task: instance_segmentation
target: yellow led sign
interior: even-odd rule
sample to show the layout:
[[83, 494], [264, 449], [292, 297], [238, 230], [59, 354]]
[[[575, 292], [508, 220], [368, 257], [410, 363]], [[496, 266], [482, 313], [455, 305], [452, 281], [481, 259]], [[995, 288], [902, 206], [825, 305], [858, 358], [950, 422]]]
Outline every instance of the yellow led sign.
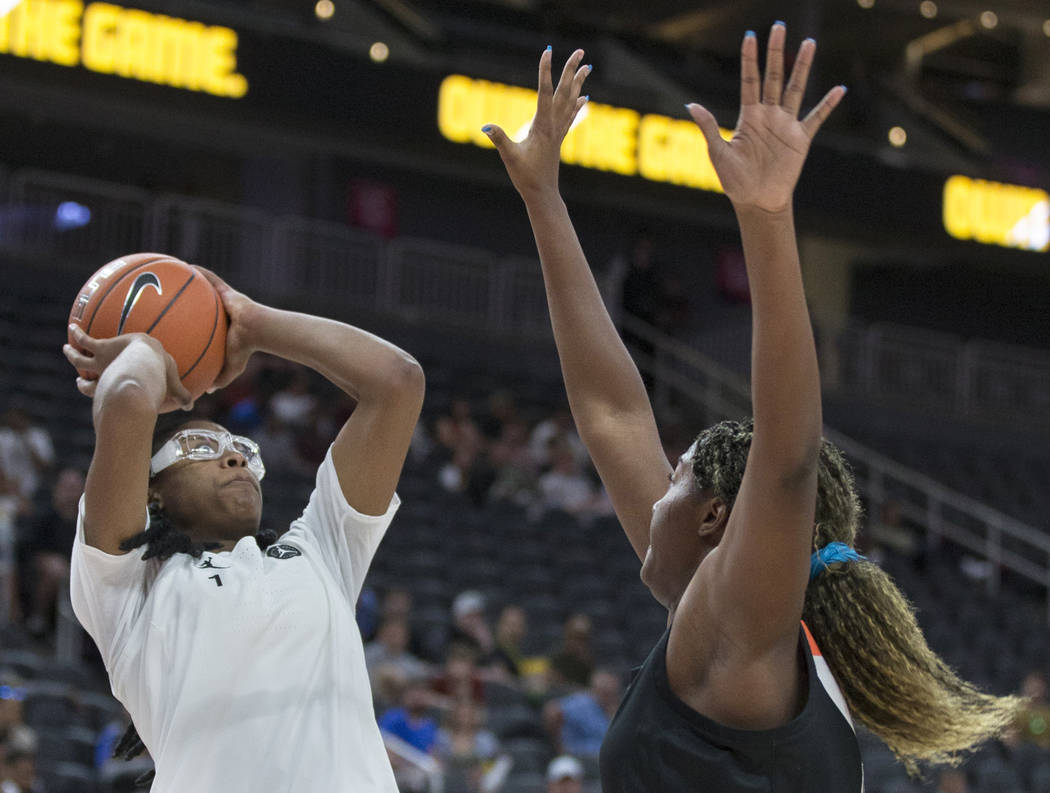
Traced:
[[81, 65], [91, 71], [224, 97], [239, 98], [247, 94], [247, 79], [236, 72], [238, 36], [234, 30], [100, 2], [85, 4], [79, 0], [23, 0], [12, 10], [0, 18], [0, 53], [71, 67]]
[[[564, 163], [627, 175], [639, 175], [650, 180], [721, 192], [721, 186], [708, 157], [706, 141], [694, 122], [652, 114], [643, 115], [631, 109], [591, 102], [585, 105], [562, 147], [561, 158]], [[536, 91], [459, 75], [444, 78], [439, 91], [438, 126], [442, 135], [451, 141], [492, 148], [491, 142], [480, 128], [487, 123], [498, 123], [512, 138], [520, 140], [526, 133], [536, 108]], [[731, 138], [732, 131], [722, 129], [723, 138]]]
[[1050, 251], [1050, 194], [1043, 190], [971, 178], [955, 174], [946, 181], [943, 193], [943, 220], [946, 231], [953, 237], [1006, 247], [1037, 251]]

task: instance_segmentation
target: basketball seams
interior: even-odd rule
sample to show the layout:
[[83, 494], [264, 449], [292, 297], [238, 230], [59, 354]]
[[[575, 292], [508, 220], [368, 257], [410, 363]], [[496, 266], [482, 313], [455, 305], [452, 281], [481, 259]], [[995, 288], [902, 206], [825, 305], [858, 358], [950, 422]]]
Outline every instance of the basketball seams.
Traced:
[[194, 280], [197, 276], [196, 272], [191, 272], [190, 276], [171, 299], [154, 320], [152, 324], [146, 329], [145, 333], [149, 335], [171, 308], [178, 299]]
[[142, 268], [155, 264], [159, 261], [173, 261], [170, 256], [165, 255], [161, 255], [140, 263], [132, 267], [126, 271], [118, 278], [100, 295], [96, 295], [92, 296], [92, 300], [96, 302], [90, 318], [86, 326], [82, 326], [85, 332], [90, 335], [91, 328], [96, 317], [103, 304], [105, 303], [110, 293], [126, 280], [126, 278]]
[[[153, 271], [169, 287], [142, 301], [138, 311], [128, 313], [125, 333], [142, 332], [160, 340], [181, 371], [178, 377], [196, 398], [211, 384], [223, 364], [226, 342], [227, 323], [221, 299], [214, 287], [189, 264], [167, 254], [147, 253], [121, 257], [97, 271], [79, 292], [69, 321], [77, 323], [94, 337], [107, 338], [115, 335], [113, 328], [120, 330], [121, 304], [127, 305], [135, 287], [128, 286], [139, 279], [154, 280], [145, 274]], [[212, 298], [212, 325], [207, 327], [207, 294]], [[85, 306], [78, 319], [73, 316], [78, 304]], [[90, 299], [80, 303], [81, 295], [91, 295]], [[183, 282], [177, 288], [173, 284], [181, 278]]]
[[183, 379], [191, 374], [208, 352], [210, 349], [215, 336], [215, 332], [218, 324], [220, 305], [218, 293], [213, 291], [215, 306], [215, 313], [213, 317], [213, 324], [207, 342], [198, 357], [188, 369], [184, 373], [180, 374], [180, 379]]

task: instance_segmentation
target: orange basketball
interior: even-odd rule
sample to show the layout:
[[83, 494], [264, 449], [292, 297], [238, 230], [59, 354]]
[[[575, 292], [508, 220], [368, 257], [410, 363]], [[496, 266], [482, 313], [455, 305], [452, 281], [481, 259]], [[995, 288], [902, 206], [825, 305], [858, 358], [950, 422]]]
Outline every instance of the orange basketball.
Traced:
[[109, 338], [125, 333], [144, 332], [157, 339], [175, 360], [183, 385], [197, 398], [211, 386], [224, 364], [227, 326], [227, 316], [218, 293], [204, 276], [181, 260], [160, 253], [136, 253], [114, 260], [101, 268], [88, 279], [74, 302], [69, 319], [69, 324], [78, 324], [87, 334], [96, 338]]

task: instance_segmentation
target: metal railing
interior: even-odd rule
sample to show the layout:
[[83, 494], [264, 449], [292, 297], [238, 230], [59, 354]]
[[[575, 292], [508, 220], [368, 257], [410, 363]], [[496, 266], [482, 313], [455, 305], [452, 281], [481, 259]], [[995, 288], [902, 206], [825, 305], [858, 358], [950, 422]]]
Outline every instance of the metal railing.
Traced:
[[1050, 352], [979, 340], [966, 341], [955, 335], [898, 325], [876, 323], [865, 327], [851, 326], [833, 334], [824, 334], [823, 344], [833, 346], [834, 354], [821, 356], [830, 380], [838, 389], [885, 401], [930, 408], [961, 418], [1013, 423], [1050, 423]]
[[[366, 306], [418, 324], [435, 320], [485, 333], [550, 338], [540, 267], [530, 260], [497, 258], [485, 250], [408, 238], [387, 242], [344, 226], [172, 195], [154, 196], [133, 188], [35, 171], [20, 171], [11, 176], [7, 221], [0, 230], [0, 248], [92, 257], [100, 262], [134, 250], [160, 250], [209, 265], [245, 289], [264, 296], [308, 295], [313, 301]], [[877, 324], [865, 329], [849, 328], [835, 337], [835, 381], [840, 387], [917, 404], [938, 405], [964, 416], [1025, 416], [1029, 421], [1050, 413], [1050, 354], [958, 338]], [[1050, 536], [1024, 524], [830, 430], [828, 434], [850, 457], [874, 512], [889, 495], [902, 502], [903, 512], [937, 537], [943, 537], [1047, 588], [1050, 620]], [[626, 328], [648, 346], [638, 354], [640, 367], [652, 376], [657, 408], [684, 401], [702, 410], [707, 421], [750, 413], [749, 387], [741, 377], [650, 327], [628, 320]], [[54, 222], [59, 207], [70, 200], [90, 209], [90, 221], [73, 229]]]
[[428, 793], [444, 793], [444, 777], [440, 764], [430, 755], [422, 752], [392, 733], [383, 730], [382, 735], [385, 748], [395, 759], [395, 772], [405, 776], [406, 787], [415, 790], [423, 789]]
[[[868, 499], [870, 512], [877, 515], [884, 502], [891, 498], [900, 504], [902, 514], [929, 533], [929, 539], [950, 541], [991, 562], [992, 574], [985, 580], [989, 592], [994, 594], [1000, 589], [1002, 569], [1007, 569], [1046, 589], [1047, 622], [1050, 626], [1050, 534], [950, 488], [922, 473], [903, 465], [856, 441], [829, 428], [823, 433], [846, 454], [853, 468], [858, 486]], [[670, 339], [644, 323], [628, 318], [624, 326], [632, 333], [648, 342], [657, 352], [650, 361], [640, 360], [640, 368], [651, 372], [655, 380], [656, 401], [686, 401], [703, 410], [707, 421], [717, 421], [751, 414], [749, 388], [742, 379], [682, 344]]]
[[46, 250], [55, 254], [97, 258], [102, 263], [121, 254], [147, 249], [152, 238], [147, 225], [147, 212], [156, 199], [152, 194], [135, 188], [88, 179], [33, 170], [19, 170], [10, 177], [8, 211], [1, 241], [6, 248], [23, 251]]

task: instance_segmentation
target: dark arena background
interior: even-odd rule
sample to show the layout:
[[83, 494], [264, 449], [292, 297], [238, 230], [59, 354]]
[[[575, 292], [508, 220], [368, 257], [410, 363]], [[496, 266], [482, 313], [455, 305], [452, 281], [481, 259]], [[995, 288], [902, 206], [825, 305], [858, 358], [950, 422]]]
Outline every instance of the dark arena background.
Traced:
[[[551, 43], [557, 65], [578, 45], [588, 52], [590, 106], [564, 147], [561, 185], [592, 268], [649, 387], [669, 455], [677, 457], [710, 422], [748, 415], [750, 311], [737, 225], [682, 103], [702, 101], [728, 130], [735, 124], [740, 36], [786, 20], [790, 54], [807, 35], [820, 47], [807, 105], [838, 82], [850, 91], [817, 138], [795, 197], [800, 249], [821, 364], [826, 432], [849, 456], [866, 506], [860, 548], [890, 571], [913, 603], [931, 646], [965, 677], [995, 693], [1033, 697], [1013, 732], [969, 757], [956, 773], [935, 767], [912, 779], [883, 744], [860, 728], [868, 793], [1047, 793], [1050, 789], [1050, 321], [1050, 6], [1043, 0], [739, 0], [735, 2], [484, 0], [245, 0], [116, 4], [74, 0], [6, 0], [0, 9], [0, 721], [2, 790], [88, 793], [129, 790], [151, 761], [109, 759], [129, 719], [113, 697], [95, 647], [72, 616], [68, 591], [69, 505], [79, 497], [93, 442], [91, 411], [61, 353], [69, 307], [87, 275], [121, 254], [157, 250], [209, 267], [256, 300], [337, 318], [382, 334], [418, 357], [427, 375], [427, 399], [399, 491], [404, 503], [373, 563], [357, 612], [368, 653], [378, 718], [423, 686], [438, 739], [424, 750], [389, 737], [402, 791], [535, 793], [548, 790], [547, 763], [564, 752], [583, 763], [583, 791], [599, 792], [595, 744], [572, 731], [567, 696], [609, 709], [664, 628], [666, 616], [639, 580], [636, 560], [571, 428], [533, 240], [521, 203], [480, 127], [494, 121], [514, 133], [532, 118], [537, 57]], [[280, 530], [300, 513], [331, 434], [352, 407], [313, 373], [261, 355], [234, 385], [200, 401], [197, 409], [263, 445], [267, 520]], [[489, 659], [500, 646], [515, 659], [516, 676]], [[455, 641], [467, 633], [481, 653]], [[477, 751], [455, 751], [464, 735]]]

